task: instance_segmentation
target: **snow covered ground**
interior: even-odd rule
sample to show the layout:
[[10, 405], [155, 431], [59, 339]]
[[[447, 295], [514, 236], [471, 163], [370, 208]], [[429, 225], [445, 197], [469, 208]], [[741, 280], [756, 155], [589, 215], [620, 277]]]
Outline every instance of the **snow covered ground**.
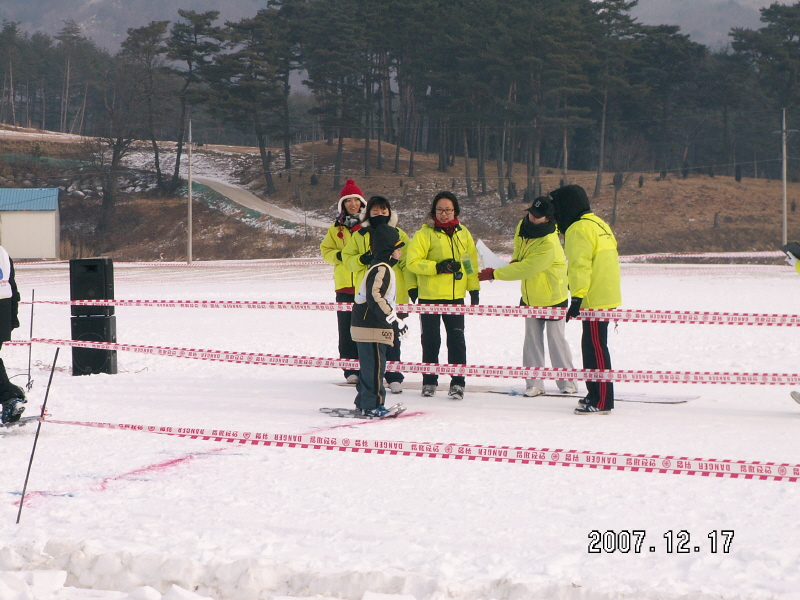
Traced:
[[[0, 600], [77, 598], [181, 600], [205, 596], [220, 600], [247, 600], [291, 597], [424, 600], [503, 598], [618, 599], [800, 599], [800, 525], [797, 515], [799, 483], [696, 477], [238, 445], [44, 423], [20, 524], [14, 523], [36, 426], [30, 425], [0, 433], [0, 456], [4, 474], [0, 495]], [[47, 406], [53, 419], [344, 435], [369, 439], [501, 445], [800, 463], [800, 410], [786, 387], [620, 383], [616, 392], [699, 395], [696, 400], [676, 405], [621, 403], [610, 417], [573, 416], [574, 398], [527, 398], [469, 391], [498, 381], [470, 378], [463, 402], [449, 401], [442, 393], [427, 399], [411, 388], [399, 397], [415, 415], [395, 420], [367, 422], [334, 419], [317, 412], [320, 406], [349, 406], [355, 391], [334, 384], [342, 374], [326, 369], [238, 365], [119, 352], [119, 375], [69, 376], [70, 351], [62, 348]], [[119, 343], [336, 357], [335, 315], [330, 312], [159, 308], [117, 308]], [[797, 373], [798, 328], [620, 323], [609, 338], [616, 369], [643, 369]], [[787, 267], [624, 265], [623, 294], [625, 308], [798, 314], [799, 277]], [[326, 266], [284, 266], [256, 262], [185, 266], [116, 266], [116, 298], [299, 301], [333, 301], [330, 269]], [[469, 362], [486, 365], [521, 365], [522, 323], [518, 318], [467, 317]], [[18, 266], [17, 277], [24, 300], [68, 300], [67, 265], [41, 266]], [[593, 532], [645, 530], [642, 552], [588, 553]], [[69, 339], [69, 306], [39, 305], [35, 308], [34, 337]], [[30, 413], [42, 402], [55, 347], [34, 345]], [[482, 287], [483, 304], [517, 304], [518, 284], [495, 282]], [[1, 356], [17, 382], [24, 382], [29, 357], [26, 347], [4, 347]], [[729, 552], [711, 553], [709, 532], [735, 531]], [[667, 552], [665, 534], [691, 534], [690, 553]], [[419, 361], [418, 322], [411, 316], [412, 335], [404, 350], [404, 360]], [[566, 329], [578, 364], [580, 327], [571, 323]], [[29, 307], [24, 306], [17, 339], [28, 337]], [[409, 375], [409, 388], [422, 378]]]

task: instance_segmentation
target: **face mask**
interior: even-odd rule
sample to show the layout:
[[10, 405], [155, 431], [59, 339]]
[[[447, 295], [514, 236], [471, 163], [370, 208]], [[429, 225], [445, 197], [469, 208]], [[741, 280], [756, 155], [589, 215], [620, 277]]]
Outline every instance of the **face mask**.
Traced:
[[380, 225], [388, 224], [390, 216], [381, 215], [377, 215], [369, 218], [370, 224], [373, 228], [377, 227]]

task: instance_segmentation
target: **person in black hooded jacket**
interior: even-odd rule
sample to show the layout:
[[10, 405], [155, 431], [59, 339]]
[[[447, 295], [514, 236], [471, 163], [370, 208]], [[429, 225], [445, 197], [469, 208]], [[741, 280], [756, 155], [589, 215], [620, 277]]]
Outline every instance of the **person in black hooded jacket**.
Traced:
[[[13, 263], [7, 251], [0, 245], [0, 348], [2, 343], [11, 340], [11, 332], [20, 326], [18, 318], [18, 305], [20, 298], [15, 279], [15, 273]], [[0, 402], [2, 406], [2, 423], [17, 422], [24, 410], [25, 398], [24, 391], [19, 387], [11, 383], [8, 376], [2, 359], [0, 359]]]
[[[577, 185], [566, 185], [551, 192], [558, 228], [564, 235], [568, 269], [567, 273], [571, 299], [566, 318], [567, 323], [571, 318], [579, 317], [581, 309], [603, 309], [616, 308], [621, 304], [620, 271], [616, 240], [609, 225], [592, 212], [585, 190]], [[582, 345], [583, 365], [584, 369], [596, 369], [607, 370], [612, 368], [607, 341], [608, 321], [583, 320]], [[609, 414], [614, 407], [614, 391], [612, 382], [590, 382], [586, 382], [588, 393], [575, 410], [575, 414]]]
[[381, 224], [373, 228], [370, 242], [372, 257], [368, 271], [362, 280], [355, 298], [351, 319], [351, 337], [357, 344], [360, 369], [355, 404], [365, 415], [372, 417], [383, 417], [388, 415], [385, 404], [386, 391], [383, 383], [386, 367], [386, 349], [392, 347], [396, 336], [403, 337], [409, 329], [399, 317], [395, 309], [396, 289], [396, 276], [392, 267], [399, 261], [403, 244], [397, 229], [386, 224]]

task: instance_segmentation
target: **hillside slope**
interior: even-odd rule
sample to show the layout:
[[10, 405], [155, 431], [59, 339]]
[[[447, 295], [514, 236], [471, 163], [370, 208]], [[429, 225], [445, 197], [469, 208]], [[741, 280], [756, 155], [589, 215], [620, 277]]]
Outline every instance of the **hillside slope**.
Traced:
[[[781, 238], [781, 182], [744, 177], [740, 183], [728, 176], [690, 175], [687, 179], [671, 173], [665, 180], [652, 173], [633, 173], [619, 192], [614, 227], [623, 254], [776, 250]], [[408, 177], [409, 152], [401, 149], [398, 173], [394, 173], [395, 146], [382, 143], [380, 169], [375, 140], [371, 144], [370, 177], [364, 176], [364, 140], [347, 139], [339, 185], [354, 177], [366, 197], [376, 194], [387, 196], [401, 216], [400, 226], [412, 233], [422, 222], [436, 191], [450, 189], [462, 200], [462, 221], [492, 248], [508, 251], [516, 222], [524, 215], [520, 197], [501, 207], [494, 180], [487, 181], [488, 193], [468, 198], [462, 158], [445, 173], [437, 171], [438, 157], [416, 153], [414, 177]], [[129, 260], [186, 259], [186, 197], [164, 198], [154, 192], [146, 147], [141, 149], [140, 158], [130, 169], [140, 179], [150, 181], [149, 185], [131, 183], [120, 196], [114, 226], [102, 236], [94, 232], [100, 205], [97, 177], [83, 187], [83, 199], [63, 192], [61, 202], [65, 258], [72, 255], [101, 254]], [[206, 165], [203, 174], [238, 184], [270, 202], [325, 222], [332, 222], [339, 189], [333, 190], [335, 147], [318, 141], [313, 146], [316, 185], [311, 185], [312, 143], [294, 145], [291, 171], [282, 170], [283, 156], [277, 149], [273, 165], [276, 194], [266, 197], [261, 166], [256, 148], [207, 146], [196, 149], [197, 161]], [[288, 226], [269, 217], [256, 215], [221, 198], [199, 194], [193, 223], [196, 260], [315, 255], [323, 232], [301, 226]], [[82, 147], [72, 139], [41, 133], [24, 135], [6, 131], [0, 137], [0, 185], [58, 185], [66, 190], [75, 187], [75, 177], [86, 179], [91, 168], [84, 166], [82, 170], [45, 162], [44, 157], [81, 159]], [[613, 174], [606, 174], [601, 196], [591, 201], [594, 211], [611, 223], [615, 190], [609, 184]], [[789, 183], [788, 238], [800, 239], [800, 217], [796, 211], [800, 184]], [[596, 174], [572, 171], [569, 182], [583, 185], [591, 195]], [[544, 167], [542, 188], [549, 190], [559, 186], [561, 171]], [[525, 165], [514, 165], [514, 180], [518, 190], [525, 188]], [[168, 164], [171, 143], [165, 144], [163, 160]], [[474, 158], [470, 163], [473, 176], [477, 166]], [[481, 189], [473, 177], [473, 189]], [[9, 161], [8, 155], [23, 160]]]

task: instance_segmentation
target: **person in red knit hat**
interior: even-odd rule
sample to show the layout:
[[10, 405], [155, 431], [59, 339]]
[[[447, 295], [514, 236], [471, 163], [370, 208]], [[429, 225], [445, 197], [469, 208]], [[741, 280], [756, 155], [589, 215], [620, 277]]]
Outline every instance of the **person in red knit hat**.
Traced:
[[[336, 296], [336, 302], [355, 302], [355, 273], [347, 270], [342, 261], [342, 250], [352, 235], [361, 227], [359, 214], [367, 205], [361, 190], [352, 179], [348, 179], [341, 191], [336, 219], [329, 229], [320, 246], [323, 260], [334, 266], [334, 285]], [[339, 358], [358, 360], [357, 344], [352, 340], [350, 330], [351, 311], [337, 311]], [[348, 383], [355, 385], [358, 380], [358, 369], [344, 369], [344, 375]]]

